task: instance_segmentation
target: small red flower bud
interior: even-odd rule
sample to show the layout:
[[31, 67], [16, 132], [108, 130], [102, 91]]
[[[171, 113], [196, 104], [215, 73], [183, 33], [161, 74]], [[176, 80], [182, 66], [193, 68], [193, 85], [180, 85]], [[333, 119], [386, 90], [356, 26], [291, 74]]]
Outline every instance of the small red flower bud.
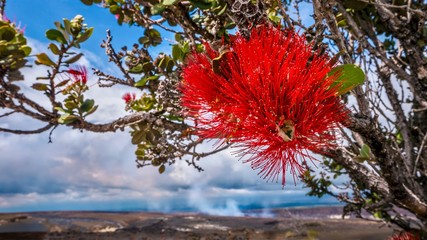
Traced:
[[66, 72], [69, 73], [69, 74], [71, 78], [73, 83], [77, 83], [78, 82], [83, 85], [85, 85], [87, 82], [87, 71], [86, 67], [82, 66], [79, 66], [75, 68], [76, 69], [71, 68]]
[[136, 94], [134, 93], [125, 93], [122, 97], [122, 99], [126, 102], [124, 103], [129, 104], [133, 102], [133, 100], [134, 102], [136, 98]]

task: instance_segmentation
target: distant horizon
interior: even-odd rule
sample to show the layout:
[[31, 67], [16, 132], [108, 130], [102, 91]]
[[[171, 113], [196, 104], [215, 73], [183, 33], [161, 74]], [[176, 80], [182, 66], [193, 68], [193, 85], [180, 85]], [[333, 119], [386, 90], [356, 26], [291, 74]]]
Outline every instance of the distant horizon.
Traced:
[[[266, 206], [261, 202], [254, 202], [244, 203], [237, 198], [224, 198], [204, 200], [199, 203], [193, 203], [184, 199], [179, 199], [179, 201], [174, 201], [175, 205], [163, 205], [155, 206], [136, 201], [137, 200], [129, 201], [113, 202], [108, 200], [100, 202], [69, 203], [43, 204], [24, 206], [6, 209], [0, 209], [0, 213], [38, 212], [62, 212], [73, 211], [106, 212], [148, 212], [171, 213], [187, 212], [188, 213], [202, 213], [211, 215], [228, 216], [242, 216], [246, 212], [256, 210], [260, 210], [267, 211], [275, 209], [296, 208], [310, 208], [343, 206], [344, 204], [331, 197], [326, 197], [319, 199], [306, 196], [298, 196], [294, 201], [290, 200], [289, 201], [277, 202]], [[164, 201], [169, 203], [171, 201]]]

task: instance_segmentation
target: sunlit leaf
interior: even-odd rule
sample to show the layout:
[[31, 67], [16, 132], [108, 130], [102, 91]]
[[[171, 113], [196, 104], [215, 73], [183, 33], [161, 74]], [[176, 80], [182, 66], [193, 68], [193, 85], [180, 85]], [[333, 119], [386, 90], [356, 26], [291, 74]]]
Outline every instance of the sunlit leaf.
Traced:
[[111, 5], [109, 8], [110, 12], [113, 14], [117, 14], [121, 11], [121, 7], [117, 5]]
[[84, 114], [85, 117], [93, 113], [97, 110], [98, 106], [99, 105], [96, 105], [94, 106]]
[[58, 55], [60, 54], [60, 50], [56, 44], [52, 43], [50, 43], [49, 46], [49, 48], [53, 54]]
[[164, 11], [165, 7], [163, 4], [155, 4], [150, 10], [152, 15], [158, 15], [160, 14]]
[[136, 87], [140, 87], [145, 86], [148, 81], [154, 81], [158, 79], [159, 79], [160, 76], [156, 75], [152, 76], [145, 76], [140, 80], [133, 85]]
[[56, 41], [62, 43], [62, 44], [66, 44], [67, 42], [65, 38], [62, 33], [58, 30], [54, 29], [49, 29], [46, 33], [46, 37], [50, 40]]
[[92, 99], [86, 99], [83, 103], [80, 108], [80, 111], [84, 113], [85, 112], [89, 111], [94, 105], [95, 101]]
[[89, 39], [89, 37], [92, 35], [94, 28], [92, 27], [88, 29], [84, 32], [79, 35], [76, 40], [76, 43], [80, 43], [84, 42]]
[[172, 54], [173, 60], [178, 61], [182, 60], [183, 54], [183, 53], [179, 45], [173, 45], [172, 48]]
[[365, 144], [361, 147], [360, 152], [360, 156], [366, 158], [370, 158], [371, 156], [371, 150], [369, 146]]
[[65, 61], [64, 62], [68, 64], [71, 64], [77, 62], [83, 55], [83, 53], [78, 53], [80, 54], [77, 54], [72, 57], [71, 57]]
[[40, 64], [48, 66], [53, 66], [57, 65], [46, 55], [48, 54], [42, 53], [38, 54], [37, 53], [36, 58], [37, 58], [35, 62], [36, 64]]
[[31, 87], [36, 90], [41, 91], [45, 91], [49, 89], [47, 84], [38, 83], [34, 83]]
[[331, 87], [333, 87], [339, 84], [338, 95], [341, 95], [346, 93], [350, 91], [365, 81], [365, 75], [362, 69], [359, 67], [355, 65], [351, 64], [344, 64], [333, 68], [328, 74], [328, 76], [332, 76], [336, 74], [339, 76], [335, 82]]
[[172, 5], [178, 2], [178, 0], [163, 0], [162, 3], [162, 4], [166, 6], [171, 5]]

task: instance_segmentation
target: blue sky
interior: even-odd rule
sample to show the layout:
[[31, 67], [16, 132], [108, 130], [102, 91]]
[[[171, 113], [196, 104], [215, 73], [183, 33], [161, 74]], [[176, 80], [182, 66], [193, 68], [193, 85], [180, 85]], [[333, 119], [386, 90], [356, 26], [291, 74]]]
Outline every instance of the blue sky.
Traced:
[[[161, 176], [155, 168], [136, 169], [134, 158], [134, 147], [130, 142], [128, 131], [113, 133], [97, 134], [60, 127], [53, 133], [53, 143], [48, 144], [48, 133], [26, 136], [0, 133], [0, 212], [54, 210], [133, 210], [170, 211], [196, 211], [214, 214], [229, 215], [240, 215], [242, 210], [248, 208], [260, 208], [337, 203], [330, 198], [318, 199], [305, 196], [306, 191], [299, 182], [294, 185], [291, 177], [283, 190], [280, 183], [267, 183], [258, 177], [248, 164], [244, 164], [229, 152], [223, 152], [202, 160], [200, 164], [206, 170], [201, 174], [183, 162], [171, 167]], [[97, 6], [88, 7], [75, 0], [8, 0], [6, 10], [7, 17], [26, 27], [25, 33], [33, 50], [33, 54], [47, 50], [46, 30], [54, 27], [53, 22], [66, 18], [71, 19], [78, 14], [84, 15], [87, 25], [95, 27], [94, 35], [81, 46], [85, 56], [79, 62], [88, 68], [95, 67], [111, 73], [118, 73], [114, 66], [108, 63], [103, 49], [99, 47], [107, 29], [111, 29], [114, 38], [112, 43], [117, 47], [134, 44], [143, 33], [143, 29], [126, 26], [118, 26], [114, 17], [106, 10]], [[104, 122], [124, 115], [124, 105], [121, 96], [129, 89], [101, 89], [94, 86], [88, 94], [97, 100], [100, 107], [91, 120], [97, 122]], [[42, 103], [46, 100], [28, 88], [37, 76], [43, 76], [46, 70], [36, 66], [24, 70], [26, 79], [23, 83], [23, 91]], [[6, 119], [0, 119], [0, 126], [6, 127], [32, 129], [41, 125], [33, 120], [23, 117], [13, 117]], [[155, 52], [169, 52], [168, 40], [161, 47], [151, 50]], [[92, 75], [89, 82], [96, 83], [96, 78]], [[202, 147], [208, 150], [213, 147], [207, 144]], [[163, 35], [170, 40], [173, 36]]]

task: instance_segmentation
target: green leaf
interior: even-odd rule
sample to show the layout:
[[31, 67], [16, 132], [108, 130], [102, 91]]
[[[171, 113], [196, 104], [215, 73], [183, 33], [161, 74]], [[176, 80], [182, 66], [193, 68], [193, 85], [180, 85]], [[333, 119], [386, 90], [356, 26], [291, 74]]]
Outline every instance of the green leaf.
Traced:
[[156, 167], [156, 166], [160, 166], [161, 162], [157, 159], [155, 159], [151, 161], [151, 164]]
[[64, 26], [64, 31], [68, 34], [66, 35], [71, 35], [69, 34], [73, 35], [72, 31], [71, 30], [71, 24], [70, 20], [69, 20], [65, 18], [63, 18]]
[[56, 44], [52, 43], [49, 44], [49, 49], [51, 50], [53, 54], [58, 55], [60, 54], [60, 50]]
[[136, 87], [140, 87], [145, 86], [148, 81], [154, 81], [158, 79], [159, 79], [160, 76], [156, 75], [152, 76], [146, 76], [142, 78], [140, 79], [142, 80], [140, 80], [133, 85]]
[[72, 110], [78, 107], [76, 103], [72, 101], [66, 101], [64, 104], [64, 105], [68, 110]]
[[117, 5], [111, 5], [109, 8], [110, 12], [113, 14], [117, 14], [121, 11], [121, 7]]
[[360, 156], [365, 158], [369, 158], [367, 159], [371, 158], [371, 150], [369, 146], [365, 144], [361, 147], [360, 152]]
[[225, 5], [221, 8], [220, 7], [219, 11], [215, 14], [219, 16], [224, 14], [225, 13], [227, 8], [227, 4], [223, 4]]
[[355, 65], [351, 64], [344, 64], [333, 68], [328, 74], [328, 76], [334, 76], [336, 73], [338, 77], [337, 79], [331, 86], [331, 87], [335, 87], [338, 83], [339, 85], [338, 92], [338, 96], [346, 93], [350, 91], [365, 81], [365, 75], [362, 69], [359, 67]]
[[146, 141], [146, 135], [145, 131], [137, 131], [133, 132], [132, 138], [131, 140], [132, 144], [136, 145], [137, 144], [142, 143], [140, 142]]
[[72, 115], [68, 114], [70, 113], [66, 113], [62, 115], [61, 116], [58, 120], [58, 123], [63, 124], [68, 124], [73, 122], [79, 119], [79, 117]]
[[174, 65], [174, 61], [171, 59], [169, 59], [167, 63], [166, 70], [167, 73], [171, 73], [173, 70]]
[[145, 45], [149, 43], [150, 41], [148, 37], [144, 36], [145, 37], [140, 37], [138, 40], [139, 43]]
[[93, 113], [97, 110], [98, 106], [99, 105], [96, 105], [94, 106], [84, 114], [85, 117]]
[[162, 41], [161, 35], [160, 32], [155, 29], [147, 29], [144, 31], [144, 35], [148, 37], [152, 46], [156, 46], [160, 44]]
[[67, 64], [71, 64], [77, 62], [83, 55], [83, 53], [78, 53], [80, 54], [77, 54], [72, 57], [71, 57], [65, 61], [63, 61]]
[[212, 7], [212, 3], [210, 1], [206, 0], [190, 0], [191, 3], [195, 6], [202, 10], [206, 10]]
[[348, 25], [345, 19], [342, 20], [341, 19], [338, 23], [339, 28], [340, 27], [344, 27]]
[[59, 83], [56, 85], [55, 84], [55, 88], [61, 87], [66, 85], [70, 80], [68, 79], [66, 80], [64, 80]]
[[167, 62], [169, 58], [166, 56], [165, 56], [158, 62], [157, 66], [163, 69], [166, 67]]
[[175, 4], [175, 3], [179, 1], [177, 0], [163, 0], [162, 3], [163, 5], [167, 6]]
[[84, 113], [85, 112], [87, 112], [94, 106], [95, 102], [93, 99], [86, 99], [83, 103], [80, 108], [80, 111]]
[[86, 30], [86, 31], [82, 33], [77, 36], [76, 43], [80, 43], [84, 42], [89, 39], [89, 37], [92, 35], [94, 28], [92, 27]]
[[183, 56], [183, 53], [179, 45], [173, 45], [172, 48], [172, 56], [174, 61], [181, 61]]
[[2, 25], [4, 26], [0, 26], [0, 39], [2, 40], [6, 40], [4, 41], [9, 42], [11, 41], [15, 38], [16, 32], [10, 25]]
[[28, 56], [31, 52], [32, 51], [31, 47], [27, 46], [28, 45], [24, 45], [20, 47], [20, 50], [24, 52], [25, 56]]
[[182, 41], [183, 39], [181, 34], [180, 33], [176, 33], [175, 36], [175, 40], [178, 42]]
[[46, 33], [46, 37], [50, 40], [56, 41], [62, 43], [62, 44], [66, 44], [67, 42], [64, 36], [59, 30], [53, 29], [49, 29]]
[[376, 212], [372, 215], [376, 218], [381, 219], [382, 218], [382, 214], [381, 211], [378, 211]]
[[165, 165], [161, 165], [158, 170], [160, 174], [164, 173], [165, 169]]
[[55, 110], [62, 112], [64, 112], [64, 113], [68, 111], [66, 110], [65, 110], [61, 107], [54, 107]]
[[31, 87], [36, 90], [40, 91], [44, 91], [48, 90], [48, 85], [46, 84], [38, 83], [34, 83]]
[[92, 0], [81, 0], [82, 3], [89, 6], [93, 4]]
[[138, 74], [143, 72], [143, 64], [140, 63], [138, 64], [132, 68], [130, 70], [129, 68], [129, 73]]
[[155, 4], [151, 9], [151, 11], [150, 9], [152, 15], [158, 15], [162, 13], [164, 11], [165, 7], [163, 4]]
[[56, 66], [56, 64], [46, 55], [48, 54], [42, 53], [38, 54], [37, 53], [36, 58], [37, 58], [35, 62], [36, 64], [40, 64], [48, 66]]
[[169, 115], [163, 115], [168, 119], [174, 121], [183, 121], [183, 117], [179, 116]]
[[154, 67], [152, 63], [151, 62], [147, 62], [142, 65], [143, 71], [144, 72], [146, 73], [154, 69]]

